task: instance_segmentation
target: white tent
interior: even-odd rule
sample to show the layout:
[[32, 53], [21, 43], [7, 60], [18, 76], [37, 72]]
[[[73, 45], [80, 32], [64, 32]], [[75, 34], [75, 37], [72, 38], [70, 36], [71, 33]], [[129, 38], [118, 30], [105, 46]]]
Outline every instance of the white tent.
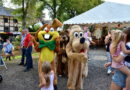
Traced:
[[117, 3], [111, 2], [104, 2], [104, 3], [88, 11], [83, 13], [68, 20], [63, 23], [66, 24], [98, 24], [107, 23], [111, 23], [126, 22], [130, 22], [130, 5]]

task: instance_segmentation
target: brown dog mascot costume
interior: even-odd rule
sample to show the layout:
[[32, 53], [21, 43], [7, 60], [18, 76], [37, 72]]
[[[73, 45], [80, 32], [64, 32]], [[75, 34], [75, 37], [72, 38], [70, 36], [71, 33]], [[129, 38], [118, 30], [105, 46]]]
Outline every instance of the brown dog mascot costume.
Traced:
[[[34, 46], [36, 50], [36, 51], [40, 52], [40, 54], [38, 64], [38, 69], [40, 82], [40, 86], [45, 85], [45, 83], [46, 83], [43, 75], [44, 75], [42, 71], [42, 63], [45, 61], [47, 61], [51, 63], [51, 67], [54, 71], [56, 74], [55, 67], [56, 69], [54, 60], [55, 58], [55, 52], [58, 52], [60, 48], [60, 43], [59, 34], [56, 30], [57, 28], [62, 26], [62, 23], [57, 19], [55, 19], [52, 24], [53, 25], [45, 24], [36, 32], [35, 39], [33, 37]], [[55, 73], [54, 81], [54, 85], [56, 85], [57, 84], [57, 80], [56, 75]]]
[[86, 41], [85, 40], [83, 31], [80, 26], [76, 25], [75, 25], [71, 27], [70, 35], [70, 39], [68, 45], [67, 43], [66, 49], [67, 55], [69, 59], [68, 62], [68, 79], [67, 86], [69, 90], [82, 90], [83, 88], [83, 81], [85, 72], [88, 72], [88, 70], [84, 68], [87, 68], [87, 53], [88, 45]]
[[68, 44], [69, 40], [69, 35], [68, 31], [67, 31], [64, 30], [60, 32], [60, 38], [61, 36], [60, 43], [60, 50], [57, 55], [57, 74], [61, 76], [65, 75], [68, 76], [68, 59], [67, 61], [68, 58], [66, 52], [66, 45]]

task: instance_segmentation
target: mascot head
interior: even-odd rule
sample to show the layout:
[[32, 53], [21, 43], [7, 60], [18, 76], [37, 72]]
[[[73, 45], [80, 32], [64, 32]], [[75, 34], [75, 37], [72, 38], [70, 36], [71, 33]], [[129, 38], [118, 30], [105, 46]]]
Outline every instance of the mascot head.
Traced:
[[68, 31], [63, 30], [63, 31], [60, 32], [60, 35], [61, 39], [60, 37], [61, 47], [62, 47], [64, 43], [65, 47], [69, 41], [69, 35]]
[[[54, 19], [53, 23], [51, 24], [53, 25], [45, 24], [41, 27], [39, 28], [35, 35], [35, 39], [33, 40], [35, 43], [35, 47], [36, 51], [40, 52], [42, 47], [39, 47], [42, 45], [43, 47], [43, 44], [49, 45], [56, 46], [55, 51], [59, 51], [59, 45], [58, 45], [60, 41], [59, 34], [57, 31], [57, 28], [62, 26], [62, 24], [58, 19]], [[36, 42], [37, 41], [39, 42]]]
[[76, 25], [75, 25], [71, 27], [70, 35], [70, 39], [69, 43], [70, 43], [73, 50], [73, 51], [78, 53], [81, 52], [85, 52], [85, 51], [88, 47], [87, 41], [85, 40], [84, 36], [84, 32], [81, 28], [80, 26]]
[[53, 27], [47, 24], [45, 25], [44, 25], [38, 33], [38, 40], [42, 40], [47, 42], [50, 41], [55, 40], [58, 36], [59, 38], [59, 35], [57, 31], [55, 31]]
[[58, 19], [54, 19], [53, 23], [51, 24], [53, 25], [45, 24], [40, 28], [39, 29], [36, 33], [35, 37], [37, 41], [38, 40], [41, 40], [46, 42], [55, 40], [58, 36], [59, 38], [59, 34], [56, 30], [57, 28], [62, 26], [62, 24]]

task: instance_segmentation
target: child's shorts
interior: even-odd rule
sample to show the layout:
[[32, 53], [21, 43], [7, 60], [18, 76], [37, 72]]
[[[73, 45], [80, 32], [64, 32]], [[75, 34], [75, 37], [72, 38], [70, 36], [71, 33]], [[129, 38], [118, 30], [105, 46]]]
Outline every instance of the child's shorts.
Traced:
[[115, 72], [112, 78], [112, 81], [117, 85], [123, 88], [126, 86], [126, 78], [127, 76], [120, 71], [119, 70], [115, 70]]

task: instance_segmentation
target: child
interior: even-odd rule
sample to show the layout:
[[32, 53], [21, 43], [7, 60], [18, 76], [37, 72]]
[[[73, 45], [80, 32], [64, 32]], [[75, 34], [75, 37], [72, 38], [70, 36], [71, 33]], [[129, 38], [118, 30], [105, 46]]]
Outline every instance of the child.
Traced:
[[[40, 83], [40, 85], [39, 85], [41, 88], [41, 90], [54, 90], [53, 81], [54, 83], [54, 73], [51, 69], [51, 66], [49, 62], [44, 62], [42, 66], [42, 72], [43, 72], [41, 76], [43, 78], [41, 79], [45, 79], [45, 83], [45, 84]], [[44, 80], [43, 80], [43, 81], [44, 81]]]
[[120, 54], [122, 53], [122, 51], [127, 54], [129, 54], [130, 52], [130, 51], [126, 50], [125, 43], [123, 42], [124, 38], [124, 35], [122, 31], [118, 30], [117, 30], [113, 32], [112, 35], [112, 43], [110, 47], [110, 52], [112, 56], [112, 60], [113, 58], [112, 63], [112, 67], [119, 70], [125, 74], [127, 75], [126, 86], [127, 89], [130, 90], [130, 84], [129, 86], [130, 82], [130, 71], [127, 66], [124, 66], [124, 56], [123, 58]]
[[13, 51], [14, 47], [10, 41], [11, 40], [7, 39], [5, 44], [3, 45], [4, 49], [4, 52], [6, 56], [6, 60], [9, 58], [10, 61], [12, 59], [9, 57], [14, 56]]

